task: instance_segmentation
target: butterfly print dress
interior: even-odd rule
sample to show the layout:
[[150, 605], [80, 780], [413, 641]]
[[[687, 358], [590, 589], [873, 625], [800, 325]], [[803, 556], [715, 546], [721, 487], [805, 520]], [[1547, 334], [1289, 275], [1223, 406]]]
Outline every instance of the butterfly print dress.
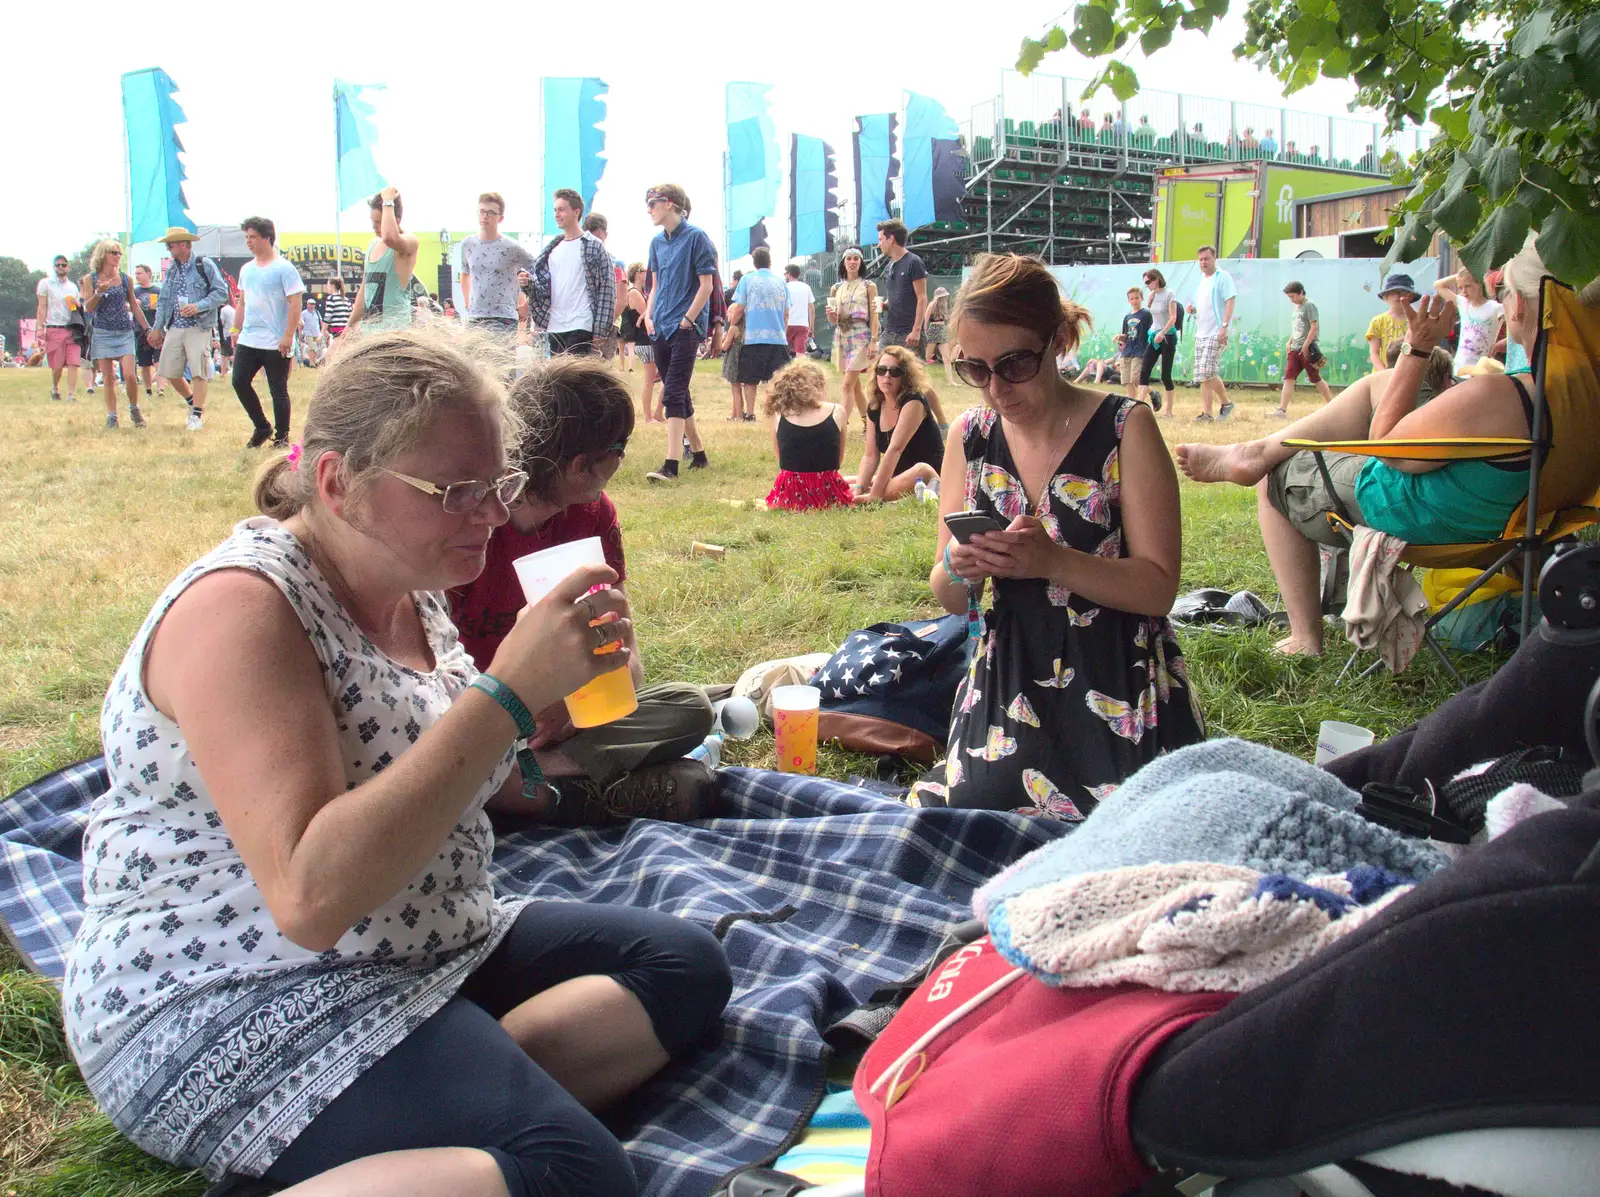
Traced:
[[[1175, 635], [1166, 618], [1138, 615], [1093, 603], [1043, 579], [997, 579], [966, 677], [956, 691], [945, 778], [948, 805], [1019, 811], [1074, 821], [1084, 818], [1105, 794], [1154, 756], [1205, 738]], [[1022, 514], [1034, 514], [1056, 542], [1102, 557], [1125, 557], [1121, 520], [1119, 448], [1133, 400], [1107, 395], [1051, 477], [1038, 508], [1031, 507], [996, 412], [984, 407], [967, 412], [957, 426], [966, 454], [965, 507], [1008, 522]]]

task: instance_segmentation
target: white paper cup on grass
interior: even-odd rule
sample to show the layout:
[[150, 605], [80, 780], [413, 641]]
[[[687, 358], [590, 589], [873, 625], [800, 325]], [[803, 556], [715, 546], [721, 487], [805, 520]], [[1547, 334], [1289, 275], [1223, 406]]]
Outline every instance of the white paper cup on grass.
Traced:
[[1320, 723], [1314, 762], [1318, 767], [1346, 754], [1367, 747], [1374, 743], [1375, 733], [1358, 725], [1332, 720], [1325, 720]]

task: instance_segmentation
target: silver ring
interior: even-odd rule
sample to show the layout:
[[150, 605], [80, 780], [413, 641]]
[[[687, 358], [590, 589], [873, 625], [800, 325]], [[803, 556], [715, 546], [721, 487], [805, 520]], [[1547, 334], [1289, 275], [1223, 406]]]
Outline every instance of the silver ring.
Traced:
[[588, 616], [588, 622], [594, 623], [599, 617], [591, 600], [587, 595], [578, 600], [581, 604], [585, 606]]
[[596, 625], [591, 629], [596, 633], [598, 642], [597, 647], [603, 646], [609, 642], [609, 638], [606, 625]]

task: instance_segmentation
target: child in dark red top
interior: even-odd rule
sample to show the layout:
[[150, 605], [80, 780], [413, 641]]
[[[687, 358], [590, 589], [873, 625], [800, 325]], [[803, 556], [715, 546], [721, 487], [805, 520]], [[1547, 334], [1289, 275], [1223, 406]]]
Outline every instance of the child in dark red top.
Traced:
[[[625, 383], [596, 356], [559, 356], [528, 373], [513, 386], [510, 401], [528, 428], [520, 447], [520, 467], [530, 474], [523, 498], [489, 540], [484, 571], [472, 582], [451, 592], [452, 610], [464, 646], [480, 666], [490, 660], [526, 603], [512, 563], [530, 553], [593, 536], [600, 537], [619, 590], [627, 578], [618, 512], [603, 490], [620, 465], [634, 427], [633, 403]], [[498, 809], [564, 825], [599, 824], [637, 816], [676, 820], [708, 817], [713, 778], [704, 765], [683, 756], [703, 741], [713, 722], [711, 706], [702, 687], [671, 683], [646, 687], [632, 625], [624, 633], [639, 706], [633, 714], [603, 726], [577, 731], [561, 701], [534, 715], [537, 732], [522, 755], [524, 795]]]

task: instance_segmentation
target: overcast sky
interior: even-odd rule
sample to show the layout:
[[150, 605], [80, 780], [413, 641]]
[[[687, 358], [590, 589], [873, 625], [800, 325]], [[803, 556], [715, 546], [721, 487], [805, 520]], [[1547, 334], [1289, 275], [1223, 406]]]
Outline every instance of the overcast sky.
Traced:
[[[608, 164], [594, 206], [610, 218], [614, 253], [641, 258], [651, 233], [642, 203], [645, 187], [667, 179], [683, 184], [694, 202], [693, 218], [722, 245], [723, 86], [732, 79], [771, 82], [773, 113], [786, 161], [789, 132], [817, 135], [833, 143], [847, 181], [853, 115], [898, 110], [903, 88], [936, 97], [958, 122], [999, 91], [1002, 69], [1013, 65], [1020, 40], [1062, 15], [1063, 0], [1017, 0], [953, 20], [935, 15], [961, 6], [865, 3], [842, 6], [646, 4], [623, 0], [556, 8], [573, 22], [566, 29], [535, 19], [550, 6], [490, 5], [460, 9], [404, 3], [267, 8], [256, 5], [127, 5], [90, 0], [76, 5], [20, 4], [7, 20], [8, 63], [0, 78], [0, 109], [12, 115], [25, 152], [14, 155], [0, 197], [0, 251], [44, 270], [51, 256], [126, 226], [120, 74], [154, 65], [165, 68], [178, 85], [190, 215], [201, 224], [236, 222], [249, 214], [268, 215], [285, 231], [332, 231], [335, 218], [331, 80], [388, 84], [376, 95], [379, 167], [402, 192], [409, 229], [475, 228], [476, 194], [490, 188], [507, 196], [507, 230], [538, 232], [541, 195], [539, 80], [542, 75], [596, 75], [608, 81]], [[1277, 81], [1232, 57], [1243, 19], [1234, 14], [1209, 39], [1182, 33], [1148, 65], [1133, 59], [1145, 87], [1344, 114], [1354, 88], [1325, 80], [1284, 102]], [[1043, 71], [1086, 79], [1092, 69], [1071, 50], [1046, 60]], [[768, 226], [781, 257], [788, 245], [786, 196]], [[366, 214], [354, 209], [342, 221], [361, 236]]]

